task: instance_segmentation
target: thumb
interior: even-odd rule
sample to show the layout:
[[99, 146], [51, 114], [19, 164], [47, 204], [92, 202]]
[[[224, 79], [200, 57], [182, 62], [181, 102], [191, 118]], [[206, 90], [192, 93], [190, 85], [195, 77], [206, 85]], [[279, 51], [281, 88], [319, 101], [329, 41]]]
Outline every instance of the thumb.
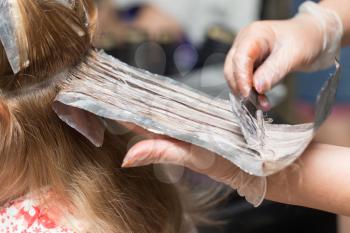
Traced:
[[122, 167], [133, 167], [144, 166], [152, 164], [170, 164], [184, 166], [192, 170], [199, 172], [204, 172], [215, 165], [216, 158], [215, 154], [211, 152], [196, 146], [183, 142], [171, 139], [150, 139], [138, 143], [131, 148], [124, 159]]
[[255, 88], [259, 94], [263, 94], [270, 90], [270, 89], [288, 74], [292, 70], [293, 66], [293, 62], [289, 60], [290, 55], [283, 50], [279, 50], [279, 51], [272, 53], [259, 67], [255, 72], [253, 78], [253, 84]]
[[241, 181], [236, 179], [235, 178], [240, 171], [240, 169], [227, 160], [205, 149], [180, 141], [168, 139], [155, 139], [151, 140], [146, 140], [138, 143], [130, 149], [123, 161], [122, 168], [144, 166], [152, 164], [170, 164], [184, 166], [194, 171], [208, 176], [215, 180], [226, 184], [234, 188], [238, 187]]
[[188, 149], [186, 145], [179, 142], [176, 142], [172, 140], [164, 140], [153, 139], [149, 140], [145, 140], [140, 142], [136, 144], [130, 149], [125, 157], [123, 162], [122, 167], [133, 167], [144, 166], [152, 164], [165, 163], [180, 165], [183, 165], [185, 159], [185, 155]]

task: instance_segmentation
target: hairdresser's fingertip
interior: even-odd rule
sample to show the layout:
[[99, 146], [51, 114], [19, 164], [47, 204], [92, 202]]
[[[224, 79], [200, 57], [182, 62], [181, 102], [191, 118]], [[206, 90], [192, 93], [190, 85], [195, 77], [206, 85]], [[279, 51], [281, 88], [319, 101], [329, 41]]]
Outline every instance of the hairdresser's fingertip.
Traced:
[[271, 104], [270, 104], [268, 99], [266, 95], [259, 95], [258, 98], [259, 103], [262, 108], [263, 111], [266, 112], [270, 110], [271, 108]]
[[128, 168], [132, 167], [132, 162], [128, 160], [124, 160], [121, 166], [123, 168]]
[[258, 80], [254, 80], [254, 87], [256, 91], [260, 94], [263, 94], [263, 91], [264, 81], [260, 79]]
[[125, 158], [122, 163], [121, 167], [124, 168], [128, 168], [133, 167], [133, 159], [131, 158]]
[[137, 167], [146, 166], [152, 163], [152, 161], [145, 159], [145, 157], [138, 155], [132, 155], [134, 156], [124, 160], [122, 164], [122, 168], [126, 168]]
[[268, 91], [271, 89], [271, 85], [269, 80], [264, 78], [265, 77], [259, 77], [258, 75], [258, 77], [254, 79], [254, 86], [256, 90], [259, 94], [263, 95]]
[[145, 154], [145, 152], [143, 148], [143, 145], [139, 143], [132, 147], [127, 153], [123, 161], [122, 166], [124, 168], [135, 167], [139, 166], [143, 166], [147, 165], [147, 163], [144, 158], [143, 154]]

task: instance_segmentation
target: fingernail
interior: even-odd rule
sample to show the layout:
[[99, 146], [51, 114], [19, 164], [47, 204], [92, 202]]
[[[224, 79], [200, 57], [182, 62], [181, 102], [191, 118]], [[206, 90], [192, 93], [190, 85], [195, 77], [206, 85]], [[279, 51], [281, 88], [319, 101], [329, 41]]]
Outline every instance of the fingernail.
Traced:
[[146, 162], [145, 156], [144, 156], [136, 150], [136, 151], [131, 149], [126, 155], [123, 161], [122, 166], [124, 168], [136, 167], [141, 166], [147, 165]]
[[259, 79], [255, 84], [255, 88], [258, 93], [263, 94], [263, 88], [265, 83], [264, 80]]

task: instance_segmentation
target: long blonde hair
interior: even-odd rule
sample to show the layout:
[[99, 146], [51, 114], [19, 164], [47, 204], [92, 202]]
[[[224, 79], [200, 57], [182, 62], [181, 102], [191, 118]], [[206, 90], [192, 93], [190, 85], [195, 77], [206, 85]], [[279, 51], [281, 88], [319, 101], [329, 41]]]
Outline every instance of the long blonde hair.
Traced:
[[[89, 232], [147, 233], [159, 232], [174, 233], [180, 231], [185, 211], [183, 195], [176, 186], [159, 181], [150, 167], [124, 170], [120, 168], [129, 140], [134, 135], [130, 133], [119, 136], [106, 133], [102, 148], [95, 147], [85, 138], [60, 120], [53, 111], [51, 106], [60, 87], [58, 82], [48, 82], [58, 71], [76, 65], [90, 48], [94, 22], [96, 15], [91, 0], [77, 0], [71, 9], [53, 0], [18, 0], [24, 30], [18, 33], [18, 43], [22, 56], [22, 65], [27, 58], [29, 66], [23, 66], [19, 74], [13, 76], [3, 48], [0, 45], [0, 85], [1, 89], [0, 100], [0, 205], [18, 197], [44, 189], [49, 187], [63, 206], [71, 206], [73, 214], [86, 222]], [[32, 88], [36, 84], [43, 84], [38, 87]], [[88, 19], [90, 27], [85, 23]]]

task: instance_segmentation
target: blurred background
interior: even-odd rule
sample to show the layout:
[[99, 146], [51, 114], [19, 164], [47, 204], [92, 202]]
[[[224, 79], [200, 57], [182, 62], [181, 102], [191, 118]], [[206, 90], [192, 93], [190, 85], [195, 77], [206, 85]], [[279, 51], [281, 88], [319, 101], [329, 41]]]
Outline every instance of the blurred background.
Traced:
[[[98, 32], [94, 41], [95, 47], [104, 49], [108, 53], [131, 65], [162, 75], [168, 76], [178, 81], [200, 90], [216, 98], [228, 98], [229, 91], [223, 76], [223, 65], [226, 54], [230, 48], [238, 31], [243, 27], [253, 21], [263, 19], [284, 19], [294, 15], [298, 7], [304, 1], [298, 0], [251, 0], [247, 1], [229, 0], [96, 0], [99, 10], [99, 23]], [[204, 227], [198, 232], [203, 233], [211, 232], [222, 233], [293, 233], [297, 232], [320, 233], [343, 233], [350, 232], [349, 220], [343, 217], [310, 209], [279, 204], [266, 201], [258, 208], [254, 208], [234, 193], [225, 204], [221, 205], [213, 214], [215, 219], [224, 220], [225, 224], [213, 227]], [[309, 122], [313, 120], [314, 106], [317, 94], [324, 82], [332, 71], [330, 70], [309, 74], [291, 74], [284, 82], [273, 89], [268, 95], [269, 99], [274, 106], [273, 110], [269, 113], [277, 123], [292, 123]], [[341, 54], [342, 72], [342, 79], [337, 97], [337, 101], [331, 116], [318, 133], [315, 140], [321, 142], [344, 146], [350, 146], [350, 92], [346, 91], [350, 85], [350, 49], [343, 49]]]

